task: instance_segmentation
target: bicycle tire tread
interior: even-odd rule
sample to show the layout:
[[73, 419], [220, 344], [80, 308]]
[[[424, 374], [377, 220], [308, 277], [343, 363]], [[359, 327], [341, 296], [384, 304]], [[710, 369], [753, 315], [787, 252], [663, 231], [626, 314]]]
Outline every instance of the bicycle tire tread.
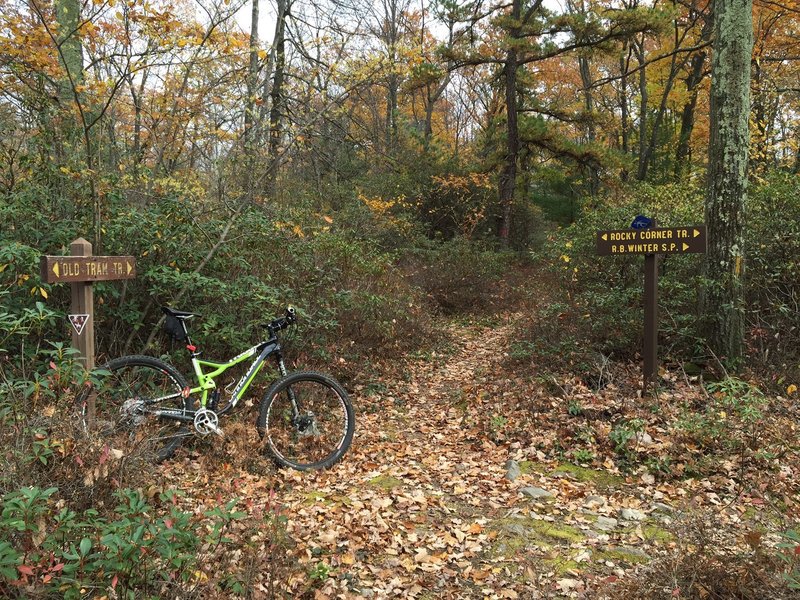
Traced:
[[274, 382], [269, 388], [262, 399], [257, 420], [257, 430], [262, 439], [268, 434], [266, 422], [269, 409], [276, 395], [280, 393], [284, 387], [303, 381], [310, 381], [324, 385], [334, 390], [343, 402], [347, 423], [346, 431], [341, 444], [333, 453], [321, 460], [311, 463], [302, 463], [290, 460], [284, 457], [268, 442], [266, 446], [274, 461], [281, 466], [303, 471], [310, 470], [323, 470], [329, 468], [339, 461], [347, 451], [352, 443], [355, 431], [355, 412], [347, 392], [341, 384], [329, 375], [316, 371], [299, 371], [290, 373]]

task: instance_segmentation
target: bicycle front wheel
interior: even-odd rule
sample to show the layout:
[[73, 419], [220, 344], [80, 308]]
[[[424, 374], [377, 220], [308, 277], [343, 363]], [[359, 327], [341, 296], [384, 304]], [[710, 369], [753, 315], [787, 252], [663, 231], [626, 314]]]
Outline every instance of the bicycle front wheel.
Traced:
[[[107, 441], [112, 448], [122, 451], [124, 456], [137, 456], [158, 462], [171, 458], [181, 441], [190, 434], [188, 427], [181, 421], [157, 415], [156, 411], [171, 412], [175, 414], [182, 414], [191, 409], [191, 401], [184, 398], [188, 385], [184, 377], [172, 366], [152, 357], [135, 355], [114, 359], [102, 367], [109, 372], [93, 390], [95, 394], [95, 418], [94, 427]], [[79, 400], [81, 413], [86, 417], [88, 412], [88, 394]]]
[[338, 382], [327, 376], [314, 372], [297, 372], [280, 379], [270, 387], [261, 403], [257, 424], [258, 431], [275, 460], [281, 465], [299, 470], [325, 469], [337, 462], [347, 451], [352, 441], [355, 427], [354, 412], [347, 394]]

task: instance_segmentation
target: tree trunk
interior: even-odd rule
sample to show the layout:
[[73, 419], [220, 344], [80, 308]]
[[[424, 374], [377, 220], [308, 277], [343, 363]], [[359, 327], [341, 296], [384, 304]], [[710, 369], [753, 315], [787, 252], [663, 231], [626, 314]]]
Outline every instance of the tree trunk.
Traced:
[[[621, 57], [619, 61], [621, 74], [619, 98], [620, 110], [620, 121], [621, 129], [620, 134], [621, 149], [623, 153], [627, 155], [630, 151], [629, 115], [628, 96], [627, 88], [628, 84], [628, 67], [630, 59], [631, 49], [626, 41], [623, 49], [627, 50], [627, 58]], [[620, 174], [622, 181], [628, 181], [628, 172], [626, 168], [623, 168]]]
[[640, 182], [646, 180], [650, 166], [654, 161], [654, 157], [661, 126], [666, 112], [668, 99], [673, 85], [678, 72], [677, 57], [677, 46], [671, 58], [670, 70], [656, 117], [653, 123], [649, 141], [642, 156], [640, 156], [639, 167], [637, 178]]
[[397, 45], [399, 41], [400, 25], [399, 21], [401, 9], [397, 1], [384, 2], [385, 19], [383, 35], [387, 48], [387, 57], [390, 71], [387, 80], [386, 115], [386, 152], [391, 155], [397, 141], [398, 133], [397, 116], [398, 106], [399, 80], [397, 69], [398, 58], [397, 53]]
[[[516, 185], [517, 165], [520, 145], [518, 125], [517, 96], [516, 84], [517, 80], [518, 58], [516, 47], [514, 41], [520, 37], [520, 26], [515, 26], [510, 32], [512, 41], [507, 51], [504, 72], [505, 96], [507, 123], [507, 131], [506, 154], [503, 167], [499, 179], [499, 201], [501, 209], [501, 219], [499, 231], [499, 237], [502, 245], [508, 246], [512, 221], [512, 212]], [[515, 23], [519, 23], [521, 12], [521, 0], [513, 0], [511, 16]]]
[[270, 161], [267, 174], [266, 189], [266, 196], [274, 196], [276, 183], [280, 161], [279, 151], [282, 133], [282, 128], [284, 105], [285, 54], [285, 25], [289, 10], [288, 3], [279, 2], [279, 15], [283, 16], [276, 25], [276, 30], [274, 42], [275, 48], [275, 66], [270, 93], [271, 105], [269, 117], [269, 155]]
[[753, 42], [752, 0], [716, 0], [714, 19], [715, 41], [712, 66], [711, 109], [708, 179], [705, 213], [709, 234], [708, 251], [703, 271], [707, 282], [702, 304], [707, 321], [707, 339], [711, 349], [719, 359], [735, 367], [740, 363], [743, 352], [745, 298], [743, 282], [744, 266], [744, 230], [749, 138], [750, 90], [750, 71]]
[[[589, 58], [586, 56], [579, 56], [579, 69], [583, 86], [584, 104], [584, 109], [587, 122], [587, 127], [586, 131], [588, 144], [593, 144], [596, 140], [596, 129], [594, 117], [594, 101], [592, 91], [592, 81]], [[599, 174], [598, 167], [591, 165], [584, 168], [588, 169], [589, 190], [590, 196], [594, 198], [597, 194], [599, 190]]]
[[792, 169], [792, 174], [796, 174], [800, 173], [800, 147], [798, 147], [795, 153], [795, 158], [794, 165]]
[[255, 150], [256, 128], [256, 101], [258, 82], [258, 47], [259, 43], [258, 34], [259, 0], [252, 0], [251, 15], [251, 28], [249, 42], [249, 61], [246, 85], [247, 96], [245, 101], [243, 142], [245, 159], [244, 192], [248, 201], [252, 203], [254, 196]]
[[76, 101], [75, 95], [77, 86], [83, 82], [83, 51], [82, 44], [77, 31], [81, 21], [80, 16], [81, 0], [56, 0], [54, 5], [58, 27], [57, 41], [59, 46], [59, 52], [62, 63], [65, 69], [65, 74], [59, 86], [59, 99], [65, 105], [69, 105]]
[[638, 157], [637, 170], [637, 179], [644, 169], [643, 165], [647, 160], [646, 146], [647, 140], [647, 114], [649, 97], [647, 87], [646, 68], [645, 41], [643, 33], [640, 41], [634, 43], [634, 48], [639, 67], [639, 84], [640, 100], [639, 123]]
[[706, 51], [701, 51], [692, 56], [689, 74], [686, 79], [686, 86], [689, 96], [682, 110], [681, 123], [675, 158], [675, 172], [676, 178], [680, 178], [685, 171], [690, 157], [690, 142], [694, 124], [694, 116], [698, 98], [699, 84], [702, 80], [706, 55]]
[[[690, 142], [695, 120], [694, 116], [698, 98], [699, 86], [705, 76], [704, 72], [707, 53], [705, 49], [692, 54], [689, 71], [685, 81], [686, 87], [689, 97], [684, 105], [681, 116], [681, 125], [675, 157], [675, 176], [679, 179], [686, 171], [690, 157]], [[705, 42], [709, 41], [713, 32], [713, 16], [707, 14], [703, 17], [704, 21], [700, 41]]]

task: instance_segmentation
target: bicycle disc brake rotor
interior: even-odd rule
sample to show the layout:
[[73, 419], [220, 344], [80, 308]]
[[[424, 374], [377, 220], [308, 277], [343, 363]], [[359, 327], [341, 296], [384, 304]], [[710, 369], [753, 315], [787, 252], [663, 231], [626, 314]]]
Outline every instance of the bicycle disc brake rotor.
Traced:
[[314, 414], [309, 412], [298, 417], [296, 424], [299, 437], [306, 437], [319, 436], [320, 432]]
[[195, 415], [194, 420], [194, 426], [197, 432], [204, 436], [218, 431], [218, 417], [215, 412], [202, 407]]

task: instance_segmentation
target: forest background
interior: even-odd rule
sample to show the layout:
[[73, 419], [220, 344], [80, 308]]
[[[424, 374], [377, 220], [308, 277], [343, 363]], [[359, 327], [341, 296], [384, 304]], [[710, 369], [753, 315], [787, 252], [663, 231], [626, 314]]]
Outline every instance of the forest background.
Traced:
[[[421, 351], [437, 339], [437, 321], [447, 315], [525, 309], [533, 319], [520, 326], [511, 352], [518, 364], [542, 374], [596, 372], [598, 360], [635, 360], [641, 345], [641, 271], [639, 257], [596, 258], [593, 242], [597, 229], [624, 228], [640, 213], [667, 227], [703, 222], [709, 149], [711, 61], [714, 45], [712, 5], [703, 0], [522, 2], [409, 2], [405, 0], [308, 2], [91, 0], [0, 0], [0, 365], [3, 375], [2, 418], [14, 421], [33, 404], [57, 405], [85, 379], [65, 348], [68, 290], [39, 279], [39, 256], [66, 254], [72, 239], [86, 237], [99, 255], [134, 255], [139, 263], [135, 281], [96, 283], [98, 355], [171, 352], [157, 332], [161, 304], [202, 312], [195, 335], [212, 343], [216, 355], [230, 354], [252, 341], [258, 323], [292, 303], [309, 325], [291, 344], [300, 361], [332, 368], [349, 381], [377, 354], [386, 359]], [[699, 299], [712, 277], [696, 256], [669, 256], [661, 265], [662, 356], [666, 364], [690, 372], [736, 368], [768, 391], [793, 396], [800, 373], [800, 8], [794, 1], [754, 1], [748, 189], [746, 204], [742, 358], [723, 356], [708, 342]], [[48, 445], [35, 435], [19, 445], [18, 465]], [[3, 493], [15, 493], [20, 479], [3, 479]], [[251, 30], [241, 28], [242, 12], [250, 13]]]

